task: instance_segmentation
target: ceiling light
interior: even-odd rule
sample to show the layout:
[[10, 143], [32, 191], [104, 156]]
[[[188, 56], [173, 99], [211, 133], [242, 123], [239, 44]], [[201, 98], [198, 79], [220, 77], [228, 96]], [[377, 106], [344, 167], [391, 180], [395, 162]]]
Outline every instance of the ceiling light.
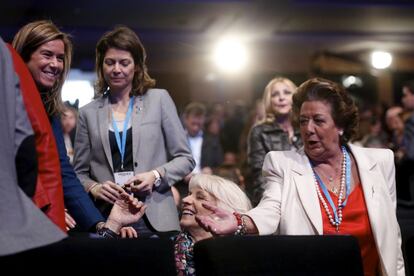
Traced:
[[222, 71], [229, 72], [238, 72], [246, 66], [247, 62], [247, 52], [246, 47], [238, 40], [233, 38], [231, 39], [224, 39], [218, 42], [215, 47], [213, 57], [216, 64]]
[[346, 76], [343, 76], [342, 79], [342, 83], [345, 88], [348, 88], [352, 86], [361, 87], [363, 86], [363, 83], [361, 78], [356, 76], [350, 75]]
[[392, 56], [390, 53], [381, 51], [376, 51], [371, 54], [371, 62], [373, 67], [377, 69], [384, 69], [388, 67], [389, 67], [392, 62]]

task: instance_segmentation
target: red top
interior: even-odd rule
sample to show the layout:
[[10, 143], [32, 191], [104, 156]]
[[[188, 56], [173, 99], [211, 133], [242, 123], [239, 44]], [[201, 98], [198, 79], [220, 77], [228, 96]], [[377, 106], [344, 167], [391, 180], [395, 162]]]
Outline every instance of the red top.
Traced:
[[38, 172], [35, 192], [33, 200], [37, 207], [43, 210], [46, 215], [63, 231], [66, 232], [66, 228], [64, 206], [64, 201], [62, 181], [59, 157], [53, 132], [37, 88], [30, 72], [18, 53], [14, 50], [10, 44], [7, 44], [14, 63], [14, 69], [20, 80], [20, 85], [23, 101], [31, 124], [34, 132], [36, 144], [36, 149], [38, 161]]
[[[323, 235], [351, 235], [357, 238], [360, 247], [363, 264], [364, 275], [379, 275], [379, 258], [376, 247], [370, 224], [367, 210], [363, 193], [362, 187], [359, 183], [349, 196], [346, 205], [342, 211], [343, 218], [339, 228], [339, 232], [336, 232], [336, 228], [330, 222], [325, 210], [321, 204], [320, 205], [323, 223]], [[337, 205], [338, 199], [336, 195], [329, 191], [331, 197], [336, 207]], [[322, 193], [330, 209], [332, 216], [333, 212], [323, 193]]]

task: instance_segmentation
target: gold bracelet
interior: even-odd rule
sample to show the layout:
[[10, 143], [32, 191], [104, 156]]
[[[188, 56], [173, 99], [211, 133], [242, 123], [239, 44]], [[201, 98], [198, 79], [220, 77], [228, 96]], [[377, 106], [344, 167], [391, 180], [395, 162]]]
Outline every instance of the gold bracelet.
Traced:
[[90, 193], [92, 189], [96, 187], [99, 183], [95, 182], [87, 189], [87, 193]]

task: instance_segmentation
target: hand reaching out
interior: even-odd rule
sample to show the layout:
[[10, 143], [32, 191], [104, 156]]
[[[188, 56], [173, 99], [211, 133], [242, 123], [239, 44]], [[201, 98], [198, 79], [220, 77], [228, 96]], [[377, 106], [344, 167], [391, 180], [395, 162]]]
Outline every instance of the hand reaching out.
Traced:
[[197, 215], [196, 218], [197, 221], [205, 230], [210, 232], [215, 235], [227, 235], [235, 233], [237, 229], [237, 220], [232, 212], [223, 209], [215, 206], [208, 203], [202, 203], [203, 207], [213, 212], [211, 215]]
[[[113, 207], [106, 223], [105, 222], [105, 227], [106, 227], [119, 234], [121, 227], [138, 221], [143, 215], [145, 213], [146, 207], [144, 204], [132, 195], [130, 195], [123, 191], [120, 195], [120, 199], [116, 201]], [[129, 234], [130, 230], [123, 230], [129, 233], [124, 233], [125, 235]], [[121, 231], [121, 235], [123, 234]]]

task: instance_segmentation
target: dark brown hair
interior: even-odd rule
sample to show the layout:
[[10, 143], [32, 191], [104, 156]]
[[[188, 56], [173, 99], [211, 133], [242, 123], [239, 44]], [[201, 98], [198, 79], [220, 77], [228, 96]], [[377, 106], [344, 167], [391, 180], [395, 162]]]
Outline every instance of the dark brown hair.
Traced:
[[131, 95], [145, 94], [148, 89], [155, 86], [155, 80], [150, 77], [147, 71], [146, 60], [146, 50], [135, 32], [129, 28], [124, 26], [117, 26], [112, 30], [104, 34], [98, 42], [96, 48], [96, 63], [97, 81], [95, 87], [98, 94], [102, 94], [109, 88], [103, 76], [103, 64], [105, 55], [109, 48], [114, 48], [127, 51], [132, 55], [136, 68], [132, 83], [132, 88]]
[[358, 111], [354, 101], [344, 88], [336, 83], [326, 79], [318, 78], [313, 78], [306, 81], [300, 85], [297, 91], [293, 96], [293, 105], [292, 109], [293, 115], [293, 121], [297, 127], [299, 124], [300, 111], [303, 103], [307, 101], [321, 101], [329, 103], [331, 107], [331, 115], [336, 125], [337, 126], [343, 129], [344, 133], [340, 138], [342, 144], [347, 142], [354, 138], [357, 133], [359, 120]]

